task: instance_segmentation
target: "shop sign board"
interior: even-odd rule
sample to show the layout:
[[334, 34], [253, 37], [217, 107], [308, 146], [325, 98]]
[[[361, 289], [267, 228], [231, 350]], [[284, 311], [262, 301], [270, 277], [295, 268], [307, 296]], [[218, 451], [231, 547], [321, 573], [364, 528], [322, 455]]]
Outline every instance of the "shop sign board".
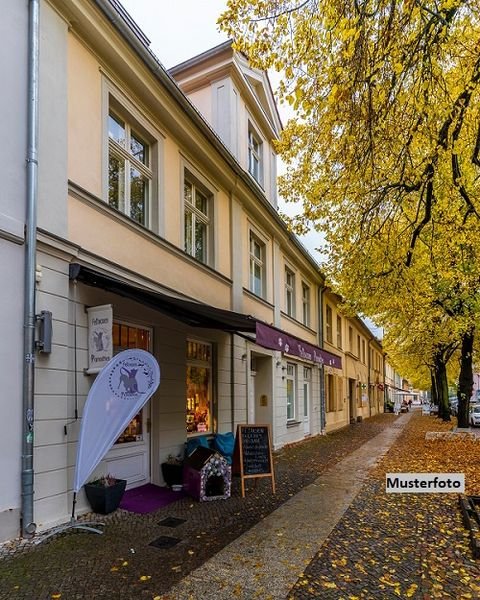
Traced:
[[242, 497], [245, 497], [245, 479], [264, 477], [270, 477], [271, 479], [273, 493], [275, 493], [275, 483], [271, 445], [271, 437], [269, 425], [252, 424], [242, 424], [237, 426], [233, 463], [233, 473], [241, 476], [241, 485]]
[[104, 305], [87, 308], [88, 322], [88, 367], [85, 371], [89, 374], [98, 373], [109, 361], [112, 357], [113, 353], [112, 340], [112, 331], [113, 315], [112, 304]]

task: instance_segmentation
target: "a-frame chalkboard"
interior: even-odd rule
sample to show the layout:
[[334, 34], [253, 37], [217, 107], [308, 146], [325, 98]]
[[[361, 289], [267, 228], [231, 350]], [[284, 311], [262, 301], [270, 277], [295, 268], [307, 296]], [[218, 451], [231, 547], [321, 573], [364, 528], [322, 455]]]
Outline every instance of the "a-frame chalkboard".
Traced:
[[245, 479], [265, 477], [270, 477], [271, 479], [273, 493], [275, 493], [275, 482], [271, 446], [270, 425], [248, 424], [237, 425], [233, 463], [233, 473], [241, 476], [241, 485], [242, 497], [245, 497]]

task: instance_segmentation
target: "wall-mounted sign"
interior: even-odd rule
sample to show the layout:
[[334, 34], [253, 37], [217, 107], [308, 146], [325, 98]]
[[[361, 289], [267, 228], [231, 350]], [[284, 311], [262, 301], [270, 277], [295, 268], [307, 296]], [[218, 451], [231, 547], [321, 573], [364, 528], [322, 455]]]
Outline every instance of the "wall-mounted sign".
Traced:
[[87, 308], [88, 320], [88, 364], [87, 373], [98, 373], [108, 362], [112, 357], [113, 353], [112, 340], [112, 331], [113, 315], [112, 304], [104, 305]]

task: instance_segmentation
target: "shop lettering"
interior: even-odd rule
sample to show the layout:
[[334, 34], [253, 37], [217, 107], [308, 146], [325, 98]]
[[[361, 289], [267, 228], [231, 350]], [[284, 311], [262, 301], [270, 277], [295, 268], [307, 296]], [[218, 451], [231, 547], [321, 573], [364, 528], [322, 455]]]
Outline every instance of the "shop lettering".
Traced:
[[96, 356], [93, 354], [92, 353], [90, 357], [91, 363], [107, 362], [111, 359], [107, 356]]
[[93, 326], [106, 324], [109, 323], [109, 317], [103, 318], [94, 317], [93, 319], [92, 317], [92, 324]]

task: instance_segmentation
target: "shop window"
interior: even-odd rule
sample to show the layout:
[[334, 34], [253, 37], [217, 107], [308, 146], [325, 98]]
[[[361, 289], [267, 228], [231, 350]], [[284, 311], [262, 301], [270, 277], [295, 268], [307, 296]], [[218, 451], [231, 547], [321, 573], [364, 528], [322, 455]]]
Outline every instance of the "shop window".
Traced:
[[[150, 351], [151, 345], [151, 334], [150, 330], [120, 323], [114, 322], [112, 328], [113, 353], [115, 355], [122, 351], [132, 348], [137, 348]], [[144, 432], [143, 427], [144, 416], [142, 408], [128, 425], [124, 431], [117, 440], [115, 444], [143, 441]]]
[[204, 342], [193, 340], [187, 340], [187, 347], [186, 400], [186, 426], [187, 434], [203, 434], [212, 432], [212, 395], [211, 391], [212, 379], [212, 348], [210, 344]]
[[286, 385], [287, 399], [287, 421], [293, 421], [296, 417], [296, 366], [291, 363], [287, 363]]
[[327, 412], [333, 412], [336, 410], [335, 393], [335, 385], [334, 376], [328, 373], [326, 376], [326, 386], [325, 384], [326, 398]]

